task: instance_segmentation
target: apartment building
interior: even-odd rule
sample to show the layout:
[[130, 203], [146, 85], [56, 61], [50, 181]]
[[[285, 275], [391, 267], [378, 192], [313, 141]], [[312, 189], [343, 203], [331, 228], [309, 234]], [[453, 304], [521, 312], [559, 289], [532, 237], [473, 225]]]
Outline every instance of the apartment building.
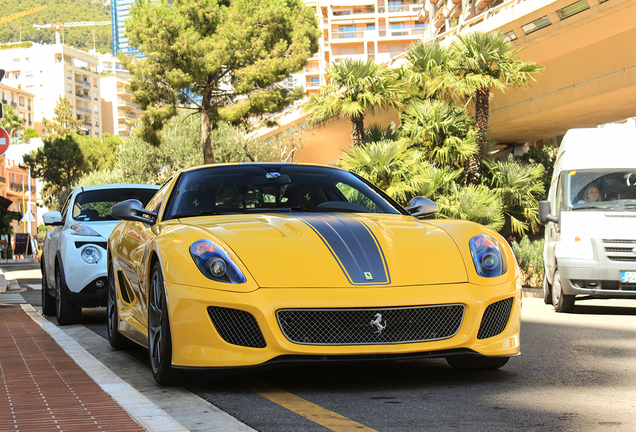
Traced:
[[112, 39], [113, 55], [115, 56], [120, 52], [124, 53], [126, 56], [143, 57], [143, 53], [136, 47], [131, 46], [128, 39], [125, 34], [125, 27], [124, 22], [129, 17], [131, 8], [134, 4], [136, 0], [111, 0], [111, 13]]
[[[6, 106], [11, 106], [18, 115], [24, 119], [24, 129], [34, 128], [34, 120], [35, 116], [34, 105], [35, 94], [27, 91], [21, 88], [21, 84], [18, 84], [19, 87], [14, 87], [4, 84], [0, 84], [0, 91], [2, 104]], [[20, 131], [6, 131], [11, 134], [12, 138], [22, 136], [24, 130]]]
[[131, 134], [135, 121], [142, 113], [140, 104], [132, 102], [132, 93], [127, 87], [130, 83], [130, 73], [122, 67], [118, 59], [109, 54], [105, 55], [94, 53], [99, 61], [98, 69], [101, 74], [101, 99], [103, 122], [103, 131], [109, 133], [123, 137], [127, 137]]
[[346, 58], [366, 60], [371, 58], [378, 63], [387, 63], [393, 58], [405, 52], [411, 43], [421, 39], [429, 24], [425, 23], [421, 14], [422, 2], [417, 0], [338, 0], [316, 1], [305, 0], [306, 5], [314, 10], [319, 20], [321, 35], [319, 52], [310, 58], [302, 73], [301, 82], [309, 93], [314, 93], [327, 82], [326, 71], [333, 63], [337, 63]]
[[37, 108], [33, 113], [36, 132], [40, 134], [44, 132], [42, 122], [44, 118], [51, 119], [55, 116], [54, 109], [61, 95], [71, 101], [73, 106], [73, 115], [82, 121], [81, 132], [87, 135], [98, 137], [102, 135], [102, 126], [99, 75], [97, 70], [98, 60], [88, 53], [62, 44], [43, 45], [32, 42], [31, 47], [0, 50], [0, 62], [6, 71], [3, 82], [12, 87], [22, 89], [35, 95], [34, 104]]

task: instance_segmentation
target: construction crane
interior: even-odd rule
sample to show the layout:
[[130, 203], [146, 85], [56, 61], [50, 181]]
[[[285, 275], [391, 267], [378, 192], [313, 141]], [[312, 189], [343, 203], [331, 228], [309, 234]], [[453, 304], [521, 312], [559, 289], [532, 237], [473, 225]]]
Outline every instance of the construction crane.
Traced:
[[94, 21], [92, 22], [79, 22], [57, 23], [53, 23], [41, 25], [33, 24], [34, 27], [38, 29], [48, 28], [50, 27], [55, 29], [56, 33], [56, 44], [60, 44], [60, 29], [65, 27], [88, 26], [111, 25], [112, 21]]
[[36, 12], [38, 12], [47, 8], [48, 6], [46, 5], [42, 5], [44, 6], [39, 6], [35, 8], [19, 12], [0, 18], [0, 24], [8, 22]]

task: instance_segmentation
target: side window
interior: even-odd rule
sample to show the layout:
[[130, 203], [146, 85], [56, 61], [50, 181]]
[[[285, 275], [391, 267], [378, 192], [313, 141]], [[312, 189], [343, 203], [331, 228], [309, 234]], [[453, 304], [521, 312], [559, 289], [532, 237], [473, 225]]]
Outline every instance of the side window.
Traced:
[[557, 214], [561, 211], [567, 210], [567, 198], [564, 193], [564, 189], [567, 183], [567, 178], [568, 172], [563, 172], [558, 180], [558, 185], [556, 193], [556, 204], [553, 213]]
[[158, 214], [162, 203], [163, 202], [170, 185], [172, 182], [168, 181], [163, 185], [150, 201], [146, 207], [146, 209], [153, 212]]
[[73, 195], [74, 190], [68, 197], [63, 206], [61, 212], [62, 217], [62, 221], [64, 221], [65, 220], [67, 211], [70, 204], [71, 199]]
[[341, 192], [348, 202], [359, 205], [364, 208], [370, 212], [378, 212], [379, 210], [376, 204], [367, 196], [357, 189], [347, 184], [339, 182], [334, 185]]

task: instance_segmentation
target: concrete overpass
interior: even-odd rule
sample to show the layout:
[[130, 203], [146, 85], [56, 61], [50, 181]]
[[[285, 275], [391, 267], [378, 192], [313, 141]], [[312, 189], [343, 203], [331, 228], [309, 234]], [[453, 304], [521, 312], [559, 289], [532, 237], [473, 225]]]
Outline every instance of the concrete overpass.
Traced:
[[[527, 88], [509, 90], [504, 94], [496, 93], [491, 101], [490, 130], [491, 137], [501, 143], [530, 143], [561, 135], [573, 127], [591, 127], [636, 116], [636, 14], [636, 0], [510, 0], [506, 1], [492, 0], [492, 6], [487, 6], [485, 11], [462, 21], [457, 25], [433, 36], [446, 42], [459, 32], [498, 30], [509, 36], [515, 46], [523, 49], [519, 56], [544, 66], [545, 70], [536, 77], [537, 81]], [[305, 128], [304, 147], [297, 155], [296, 160], [321, 163], [334, 163], [350, 143], [350, 120], [340, 119], [312, 128]], [[306, 125], [301, 110], [297, 106], [281, 117], [282, 128], [266, 132], [263, 137], [271, 137], [291, 127], [301, 128]], [[396, 112], [380, 112], [365, 119], [366, 124], [377, 122], [385, 124], [390, 121], [399, 122]], [[423, 0], [431, 5], [446, 3], [441, 0]], [[449, 5], [458, 1], [447, 0]]]

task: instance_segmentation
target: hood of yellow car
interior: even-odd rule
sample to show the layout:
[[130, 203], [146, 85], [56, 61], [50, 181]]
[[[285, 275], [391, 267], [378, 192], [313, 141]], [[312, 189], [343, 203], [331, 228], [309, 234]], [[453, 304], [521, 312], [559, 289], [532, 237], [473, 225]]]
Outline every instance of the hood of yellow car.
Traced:
[[263, 288], [274, 287], [278, 288], [376, 286], [402, 286], [467, 282], [467, 272], [456, 244], [448, 234], [437, 226], [406, 216], [382, 214], [320, 213], [299, 213], [295, 214], [271, 214], [222, 216], [183, 220], [183, 222], [208, 231], [225, 242], [233, 251], [259, 286]]

